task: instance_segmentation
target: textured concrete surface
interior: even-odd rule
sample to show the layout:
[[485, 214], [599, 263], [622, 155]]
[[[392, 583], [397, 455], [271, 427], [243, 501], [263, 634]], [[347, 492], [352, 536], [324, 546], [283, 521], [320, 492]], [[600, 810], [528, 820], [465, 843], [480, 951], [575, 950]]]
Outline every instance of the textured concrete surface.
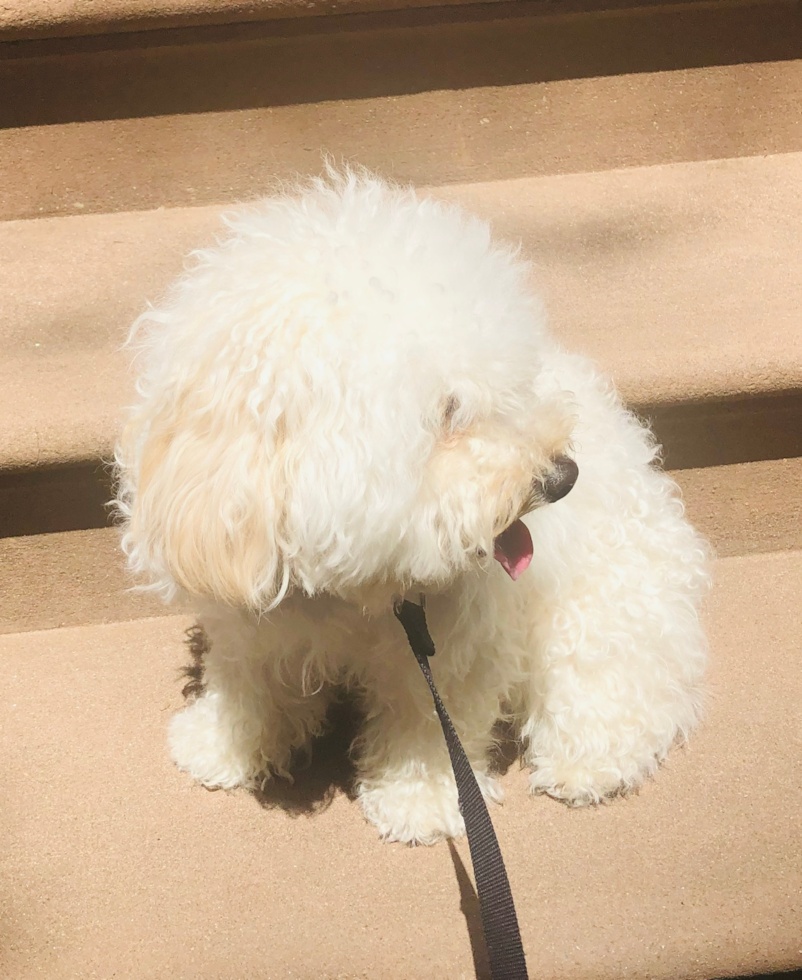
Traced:
[[[512, 0], [475, 0], [471, 3], [464, 0], [93, 0], [89, 3], [85, 0], [7, 0], [0, 8], [0, 41], [45, 37], [66, 37], [89, 34], [158, 30], [164, 28], [301, 18], [405, 10], [409, 8], [474, 7], [497, 7], [501, 16], [517, 15], [514, 8], [524, 6], [547, 14], [595, 11], [614, 12], [632, 7], [666, 6], [665, 0], [559, 0], [558, 5], [551, 0]], [[674, 0], [673, 6], [695, 3], [699, 0]]]
[[[466, 844], [460, 841], [453, 860], [446, 845], [420, 850], [380, 844], [344, 791], [348, 772], [336, 741], [295, 785], [269, 791], [263, 806], [246, 794], [207, 793], [174, 770], [166, 756], [164, 732], [169, 715], [180, 703], [183, 618], [13, 635], [0, 638], [0, 739], [4, 761], [3, 805], [0, 809], [0, 905], [3, 927], [2, 973], [8, 979], [88, 977], [237, 979], [486, 978], [482, 955], [470, 952], [477, 925], [475, 900], [458, 862], [468, 863]], [[802, 811], [802, 678], [797, 617], [802, 581], [802, 553], [721, 560], [707, 614], [712, 646], [711, 697], [707, 721], [687, 750], [676, 751], [654, 781], [635, 797], [591, 810], [573, 811], [546, 799], [528, 800], [523, 775], [514, 768], [504, 779], [508, 802], [493, 812], [516, 899], [532, 976], [549, 980], [705, 978], [802, 967], [802, 859], [800, 815]]]
[[[0, 634], [123, 621], [165, 615], [163, 603], [153, 594], [132, 590], [132, 582], [124, 570], [117, 529], [99, 528], [90, 530], [0, 538]], [[779, 460], [764, 460], [743, 464], [686, 469], [672, 473], [680, 487], [689, 517], [721, 557], [777, 551], [802, 550], [802, 458]]]
[[[522, 241], [526, 254], [534, 260], [554, 332], [570, 348], [586, 353], [612, 374], [624, 397], [634, 403], [685, 402], [802, 388], [802, 266], [797, 259], [802, 248], [802, 153], [770, 157], [669, 165], [601, 173], [525, 179], [439, 188], [436, 193], [489, 217], [498, 236]], [[120, 346], [135, 315], [159, 296], [183, 265], [185, 254], [194, 246], [210, 243], [218, 229], [218, 208], [194, 208], [0, 223], [0, 288], [5, 299], [0, 314], [0, 465], [7, 468], [54, 464], [76, 459], [108, 458], [132, 382]]]
[[123, 621], [165, 615], [166, 610], [160, 599], [151, 593], [134, 590], [132, 581], [126, 573], [117, 528], [100, 528], [80, 531], [0, 538], [0, 593], [4, 597], [0, 609], [0, 634]]
[[689, 519], [710, 541], [717, 555], [723, 557], [802, 548], [802, 456], [793, 459], [761, 460], [749, 463], [686, 469], [672, 474], [680, 486]]
[[210, 242], [218, 228], [215, 212], [191, 209], [181, 212], [157, 212], [24, 222], [0, 222], [0, 289], [5, 297], [0, 316], [0, 334], [4, 355], [0, 368], [0, 458], [8, 467], [55, 464], [66, 459], [111, 459], [114, 436], [118, 429], [121, 409], [133, 393], [127, 357], [120, 351], [134, 318], [182, 269], [186, 255], [193, 246]]
[[600, 173], [439, 188], [437, 196], [457, 202], [490, 220], [497, 234], [523, 243], [527, 255], [533, 259], [553, 329], [567, 347], [586, 353], [612, 374], [624, 397], [631, 402], [678, 402], [791, 389], [802, 386], [802, 267], [797, 260], [802, 209], [802, 153], [771, 157], [658, 166]]
[[[430, 7], [464, 3], [464, 0], [95, 0], [89, 4], [84, 0], [11, 0], [0, 7], [0, 40], [39, 37], [65, 36], [155, 29], [200, 24], [217, 24], [278, 18], [291, 18], [425, 6]], [[481, 0], [482, 3], [493, 3], [499, 0]]]
[[728, 465], [754, 461], [773, 460], [802, 456], [802, 388], [793, 388], [785, 392], [771, 392], [761, 395], [687, 402], [664, 403], [660, 405], [638, 405], [638, 411], [656, 433], [663, 448], [663, 459], [667, 469], [681, 469]]
[[802, 584], [802, 266], [802, 114], [801, 6], [786, 0], [640, 3], [640, 9], [570, 16], [575, 9], [629, 6], [630, 0], [460, 4], [447, 0], [12, 0], [1, 4], [0, 63], [0, 635], [0, 976], [12, 980], [100, 977], [311, 980], [488, 978], [466, 844], [414, 850], [379, 843], [348, 795], [347, 715], [294, 786], [274, 786], [259, 801], [243, 793], [206, 793], [175, 771], [166, 756], [164, 727], [181, 700], [189, 618], [166, 615], [158, 598], [130, 592], [113, 528], [4, 538], [2, 534], [89, 527], [102, 520], [108, 482], [95, 471], [109, 452], [132, 383], [120, 345], [133, 318], [179, 272], [189, 249], [212, 240], [220, 204], [251, 197], [320, 167], [321, 149], [417, 183], [480, 211], [535, 259], [556, 334], [613, 373], [623, 393], [655, 418], [691, 518], [723, 557], [707, 610], [712, 650], [710, 713], [702, 730], [638, 796], [588, 812], [527, 798], [525, 777], [513, 767], [504, 778], [508, 802], [493, 813], [512, 880], [532, 975], [547, 980], [697, 980], [802, 967], [802, 679], [798, 622]]

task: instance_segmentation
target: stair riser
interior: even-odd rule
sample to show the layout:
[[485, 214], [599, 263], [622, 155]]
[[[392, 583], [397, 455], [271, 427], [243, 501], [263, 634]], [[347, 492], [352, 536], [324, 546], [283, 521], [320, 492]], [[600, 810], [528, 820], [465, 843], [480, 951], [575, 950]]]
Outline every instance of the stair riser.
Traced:
[[633, 407], [637, 414], [649, 423], [663, 449], [663, 458], [666, 468], [674, 470], [687, 470], [692, 468], [717, 467], [763, 460], [778, 460], [802, 456], [802, 390], [793, 390], [786, 393], [747, 398], [718, 399], [709, 401]]
[[101, 529], [0, 539], [0, 589], [3, 593], [3, 602], [0, 606], [0, 634], [77, 625], [125, 621], [163, 615], [167, 610], [159, 598], [149, 593], [132, 591], [133, 582], [126, 572], [117, 529]]
[[[633, 406], [638, 415], [649, 422], [662, 449], [662, 459], [685, 492], [690, 507], [720, 554], [728, 555], [802, 547], [802, 415], [802, 391], [767, 397], [660, 406]], [[53, 467], [29, 467], [0, 473], [0, 538], [107, 527], [114, 519], [107, 506], [112, 494], [110, 466], [96, 459]], [[759, 497], [763, 489], [771, 495], [771, 506], [763, 515], [748, 502]], [[113, 445], [107, 445], [102, 457], [112, 459]], [[737, 502], [739, 493], [743, 494], [743, 509]], [[736, 495], [732, 501], [723, 497], [728, 493]]]
[[[96, 502], [94, 513], [75, 505], [74, 483], [71, 510], [63, 503], [61, 512], [51, 483], [48, 496], [31, 487], [14, 501], [0, 491], [0, 513], [7, 515], [1, 531], [34, 536], [0, 538], [1, 587], [5, 594], [0, 611], [0, 633], [134, 619], [163, 614], [164, 608], [157, 596], [130, 592], [131, 581], [124, 570], [117, 529], [101, 528], [107, 513], [101, 505], [110, 493], [107, 482], [98, 482], [85, 497]], [[802, 549], [802, 458], [679, 470], [672, 473], [683, 493], [689, 518], [711, 543], [718, 557]], [[56, 530], [59, 515], [69, 533], [37, 534], [40, 530]], [[95, 530], [71, 530], [77, 527], [99, 528]]]
[[[675, 406], [634, 406], [638, 415], [648, 421], [662, 447], [662, 460], [684, 487], [693, 471], [693, 486], [705, 496], [705, 485], [721, 486], [719, 476], [735, 471], [737, 464], [794, 460], [802, 455], [802, 391], [770, 397]], [[106, 505], [112, 495], [110, 466], [98, 460], [86, 460], [54, 467], [31, 467], [0, 472], [0, 538], [105, 527], [113, 520]], [[789, 486], [788, 504], [792, 507], [800, 492]], [[798, 530], [793, 527], [793, 514], [789, 512], [789, 530], [794, 541]], [[767, 543], [751, 550], [774, 550], [774, 544]], [[113, 447], [110, 443], [103, 455], [108, 460], [112, 458]], [[724, 554], [748, 553], [737, 546]], [[757, 469], [743, 471], [758, 474]]]
[[52, 467], [0, 472], [0, 538], [53, 533], [105, 527], [114, 521], [107, 504], [112, 496], [110, 469], [98, 460]]
[[681, 470], [672, 474], [681, 488], [689, 519], [711, 543], [717, 556], [723, 557], [802, 549], [802, 456], [790, 459], [762, 460], [750, 463]]
[[418, 184], [440, 184], [802, 150], [802, 60], [802, 14], [796, 4], [771, 2], [753, 6], [697, 4], [568, 16], [490, 18], [494, 4], [472, 8], [474, 20], [455, 20], [455, 11], [405, 13], [80, 39], [10, 44], [0, 47], [0, 184], [5, 186], [0, 219], [224, 202], [255, 196], [296, 175], [321, 169], [321, 150]]

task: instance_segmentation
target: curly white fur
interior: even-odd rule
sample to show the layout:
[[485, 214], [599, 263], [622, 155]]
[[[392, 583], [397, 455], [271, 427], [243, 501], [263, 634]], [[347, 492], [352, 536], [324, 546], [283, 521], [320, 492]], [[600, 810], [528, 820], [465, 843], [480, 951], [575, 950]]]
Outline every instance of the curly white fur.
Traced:
[[[173, 719], [169, 738], [176, 764], [207, 786], [253, 785], [270, 774], [286, 774], [293, 753], [320, 732], [334, 687], [345, 684], [362, 693], [367, 719], [355, 746], [362, 810], [386, 839], [427, 843], [463, 832], [454, 782], [429, 695], [391, 608], [394, 596], [425, 591], [437, 655], [432, 664], [437, 684], [488, 798], [501, 798], [487, 767], [494, 723], [504, 714], [516, 723], [534, 790], [580, 805], [638, 786], [699, 719], [705, 647], [696, 609], [708, 583], [706, 548], [685, 520], [674, 483], [656, 467], [653, 440], [586, 360], [562, 351], [547, 334], [539, 304], [528, 288], [529, 270], [513, 249], [492, 243], [488, 226], [455, 208], [350, 172], [227, 216], [228, 240], [201, 253], [161, 309], [144, 314], [134, 328], [142, 355], [139, 395], [117, 451], [123, 545], [131, 568], [170, 598], [179, 590], [193, 596], [210, 642], [203, 695]], [[579, 480], [567, 498], [529, 513], [534, 559], [514, 583], [493, 560], [494, 537], [533, 504], [533, 489], [566, 451], [579, 463]]]

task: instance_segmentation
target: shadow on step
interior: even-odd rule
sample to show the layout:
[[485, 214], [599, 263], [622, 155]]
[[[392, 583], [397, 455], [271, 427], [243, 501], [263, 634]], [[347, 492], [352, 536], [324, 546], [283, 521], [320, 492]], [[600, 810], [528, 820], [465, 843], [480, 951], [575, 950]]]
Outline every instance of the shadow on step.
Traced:
[[[343, 794], [354, 801], [355, 768], [349, 754], [350, 747], [359, 730], [362, 716], [356, 699], [345, 696], [333, 704], [328, 717], [328, 732], [314, 741], [307, 759], [299, 760], [293, 771], [293, 780], [270, 779], [263, 789], [252, 794], [259, 804], [267, 809], [280, 809], [294, 816], [310, 816], [325, 810], [338, 794]], [[465, 919], [473, 960], [476, 980], [491, 980], [490, 968], [484, 936], [478, 899], [473, 882], [453, 842], [447, 841], [460, 894], [460, 909]], [[196, 625], [186, 631], [187, 645], [190, 659], [183, 671], [187, 681], [182, 692], [185, 698], [197, 697], [203, 690], [203, 659], [208, 649], [208, 641], [202, 628]], [[507, 729], [500, 725], [497, 734], [497, 752], [492, 767], [503, 774], [517, 758], [517, 751]]]
[[361, 717], [358, 705], [351, 699], [345, 698], [331, 705], [327, 720], [327, 731], [314, 741], [308, 753], [298, 756], [292, 767], [293, 781], [274, 778], [265, 783], [264, 788], [251, 794], [264, 809], [280, 809], [294, 816], [310, 816], [325, 810], [339, 794], [343, 794], [353, 801], [356, 772], [349, 755], [349, 748], [359, 729]]
[[779, 972], [780, 973], [762, 974], [746, 975], [733, 978], [717, 978], [717, 980], [802, 980], [802, 969], [795, 969], [795, 970]]
[[[313, 815], [326, 809], [337, 795], [344, 794], [350, 799], [354, 799], [355, 769], [349, 755], [349, 748], [360, 727], [361, 715], [356, 699], [344, 696], [333, 703], [328, 713], [326, 733], [314, 741], [309, 752], [298, 756], [292, 767], [293, 780], [272, 778], [264, 784], [264, 788], [252, 794], [259, 804], [266, 809], [280, 809], [294, 816]], [[196, 625], [187, 630], [187, 647], [190, 659], [183, 671], [187, 681], [182, 692], [185, 698], [197, 697], [203, 690], [203, 659], [208, 649], [208, 640], [202, 628]]]
[[[361, 727], [363, 715], [357, 696], [343, 692], [329, 708], [325, 733], [314, 740], [308, 752], [299, 755], [292, 767], [292, 780], [271, 778], [262, 789], [251, 794], [266, 809], [281, 809], [295, 816], [316, 814], [326, 809], [338, 795], [343, 794], [355, 801], [356, 771], [350, 755], [350, 748]], [[182, 670], [187, 682], [181, 692], [185, 698], [195, 698], [203, 692], [204, 657], [208, 649], [208, 641], [202, 626], [196, 625], [185, 631], [189, 661]], [[491, 764], [492, 771], [503, 775], [518, 758], [518, 750], [509, 730], [499, 723], [496, 733], [496, 748]], [[463, 910], [468, 920], [467, 899], [462, 876], [464, 869], [456, 856], [455, 868], [463, 897]]]
[[460, 892], [460, 910], [465, 918], [473, 959], [476, 980], [492, 980], [488, 955], [484, 935], [478, 898], [472, 881], [453, 842], [449, 840], [448, 845]]
[[796, 3], [765, 2], [754, 5], [687, 3], [595, 14], [558, 16], [558, 4], [519, 3], [461, 5], [436, 9], [320, 17], [180, 30], [162, 30], [81, 38], [10, 42], [0, 45], [0, 128], [94, 120], [235, 110], [319, 102], [407, 95], [427, 91], [529, 84], [559, 80], [784, 60], [799, 58], [802, 16]]
[[0, 537], [10, 537], [104, 527], [112, 523], [111, 514], [106, 505], [112, 495], [111, 473], [107, 467], [95, 460], [54, 467], [31, 468], [0, 473]]
[[[663, 449], [664, 466], [673, 470], [796, 457], [802, 456], [802, 390], [764, 396], [671, 405], [633, 406], [638, 415], [649, 421]], [[22, 470], [0, 473], [0, 538], [103, 527], [112, 523], [106, 504], [112, 496], [110, 471], [101, 464], [89, 461], [60, 467]]]
[[673, 405], [633, 406], [638, 415], [648, 421], [663, 448], [663, 461], [666, 469], [684, 469], [696, 467], [717, 466], [764, 460], [786, 459], [802, 456], [802, 389], [776, 394], [745, 398], [713, 399], [703, 402], [686, 402]]

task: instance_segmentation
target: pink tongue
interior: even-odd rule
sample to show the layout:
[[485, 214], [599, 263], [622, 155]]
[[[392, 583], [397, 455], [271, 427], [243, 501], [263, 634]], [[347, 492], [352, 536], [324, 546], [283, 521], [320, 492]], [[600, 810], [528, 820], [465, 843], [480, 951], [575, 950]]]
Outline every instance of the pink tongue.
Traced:
[[533, 544], [529, 530], [521, 520], [517, 520], [495, 539], [494, 557], [502, 566], [514, 582], [527, 569], [533, 557]]

